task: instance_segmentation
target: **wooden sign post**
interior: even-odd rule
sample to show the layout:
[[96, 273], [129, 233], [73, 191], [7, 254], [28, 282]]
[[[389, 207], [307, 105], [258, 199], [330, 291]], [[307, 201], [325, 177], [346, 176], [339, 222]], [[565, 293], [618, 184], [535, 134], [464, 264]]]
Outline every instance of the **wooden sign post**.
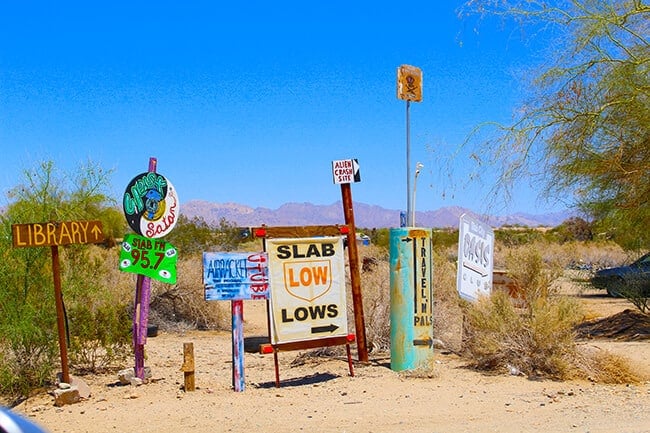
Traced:
[[358, 251], [356, 241], [356, 232], [350, 183], [360, 182], [360, 177], [359, 166], [356, 159], [333, 161], [332, 166], [334, 183], [341, 186], [342, 199], [345, 222], [349, 228], [348, 237], [348, 253], [350, 268], [350, 273], [353, 305], [358, 355], [360, 362], [368, 362], [368, 353], [365, 330], [365, 322], [363, 310], [359, 269]]
[[232, 379], [233, 387], [236, 392], [242, 392], [245, 388], [244, 357], [243, 306], [243, 300], [267, 300], [270, 293], [268, 275], [268, 257], [265, 252], [257, 253], [235, 252], [203, 252], [203, 279], [206, 301], [219, 300], [231, 300], [232, 323], [232, 358], [233, 368]]
[[[157, 159], [152, 157], [149, 161], [148, 171], [135, 177], [127, 186], [123, 199], [123, 210], [128, 223], [132, 230], [139, 235], [149, 238], [159, 238], [169, 233], [177, 222], [179, 211], [179, 203], [175, 188], [165, 177], [156, 173]], [[133, 341], [135, 360], [134, 372], [136, 377], [144, 380], [144, 347], [146, 343], [151, 287], [151, 278], [140, 273], [137, 276], [134, 314], [133, 319]]]
[[58, 245], [100, 243], [104, 241], [104, 236], [101, 221], [69, 221], [67, 222], [56, 222], [21, 224], [12, 224], [12, 239], [13, 247], [34, 247], [51, 246], [54, 291], [57, 315], [57, 323], [62, 372], [62, 381], [70, 384], [65, 327], [65, 318], [63, 304], [60, 271], [60, 265]]

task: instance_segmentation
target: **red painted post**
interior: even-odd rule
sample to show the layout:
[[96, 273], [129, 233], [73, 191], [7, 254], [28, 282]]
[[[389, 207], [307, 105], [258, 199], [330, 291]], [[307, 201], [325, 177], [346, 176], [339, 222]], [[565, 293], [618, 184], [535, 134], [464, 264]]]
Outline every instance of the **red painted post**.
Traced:
[[349, 228], [348, 237], [348, 247], [353, 306], [354, 313], [358, 355], [360, 362], [368, 362], [368, 353], [366, 341], [365, 324], [362, 299], [359, 266], [358, 251], [356, 241], [356, 232], [353, 209], [351, 188], [349, 183], [342, 183], [341, 188], [345, 221]]

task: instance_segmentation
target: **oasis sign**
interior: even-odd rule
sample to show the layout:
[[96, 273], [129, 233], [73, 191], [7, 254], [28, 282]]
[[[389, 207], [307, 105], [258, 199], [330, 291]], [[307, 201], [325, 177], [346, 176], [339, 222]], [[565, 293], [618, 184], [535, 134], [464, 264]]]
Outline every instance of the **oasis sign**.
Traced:
[[492, 287], [493, 273], [494, 232], [490, 226], [466, 214], [460, 216], [459, 235], [457, 288], [460, 296], [464, 299], [474, 302], [480, 297], [490, 295]]
[[270, 304], [272, 316], [271, 325], [271, 343], [274, 344], [348, 335], [345, 285], [344, 250], [341, 237], [318, 237], [314, 238], [268, 239], [266, 248], [269, 256], [269, 278], [271, 290]]

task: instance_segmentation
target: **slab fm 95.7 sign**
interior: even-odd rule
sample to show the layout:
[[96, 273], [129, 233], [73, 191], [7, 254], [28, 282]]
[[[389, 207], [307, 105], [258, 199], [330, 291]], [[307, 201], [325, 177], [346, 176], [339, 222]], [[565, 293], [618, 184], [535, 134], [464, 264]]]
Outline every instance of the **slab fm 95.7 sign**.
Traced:
[[120, 260], [120, 270], [145, 276], [166, 283], [175, 284], [177, 278], [176, 267], [178, 254], [176, 248], [171, 244], [163, 240], [157, 239], [152, 239], [137, 235], [131, 234], [126, 234], [121, 245]]

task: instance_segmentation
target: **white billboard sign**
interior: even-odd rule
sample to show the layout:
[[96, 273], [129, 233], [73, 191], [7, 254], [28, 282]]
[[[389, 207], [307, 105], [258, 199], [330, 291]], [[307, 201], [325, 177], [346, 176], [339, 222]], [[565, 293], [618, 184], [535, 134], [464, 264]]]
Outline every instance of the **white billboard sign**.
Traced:
[[492, 286], [493, 270], [494, 233], [492, 227], [466, 214], [460, 216], [459, 233], [457, 289], [462, 298], [472, 302], [477, 301], [479, 297], [490, 295]]
[[346, 302], [344, 249], [341, 237], [317, 237], [315, 238], [285, 238], [267, 239], [266, 248], [269, 258], [269, 278], [271, 293], [270, 299], [271, 313], [271, 343], [275, 344], [338, 336], [348, 336]]

